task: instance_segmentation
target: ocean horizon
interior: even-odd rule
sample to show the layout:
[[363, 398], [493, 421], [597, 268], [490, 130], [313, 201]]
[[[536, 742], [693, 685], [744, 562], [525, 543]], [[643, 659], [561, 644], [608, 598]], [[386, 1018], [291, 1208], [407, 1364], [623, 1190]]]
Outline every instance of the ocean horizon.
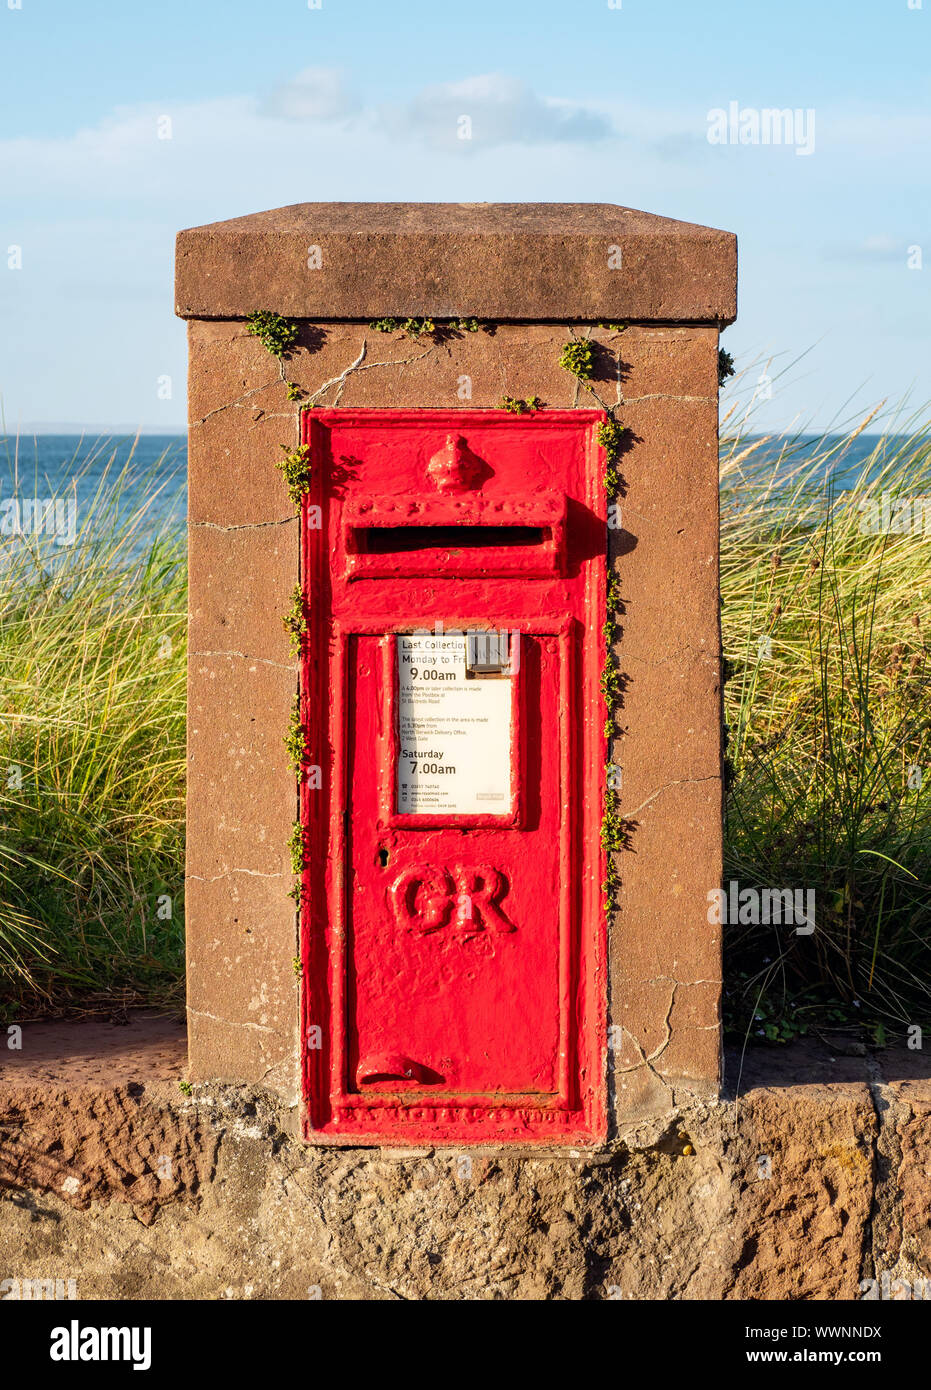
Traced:
[[[0, 503], [11, 498], [73, 498], [79, 510], [91, 507], [119, 481], [116, 505], [121, 513], [130, 513], [156, 494], [148, 509], [152, 524], [183, 525], [187, 509], [187, 437], [185, 432], [121, 432], [115, 429], [96, 433], [89, 431], [0, 434]], [[792, 470], [817, 448], [837, 447], [836, 461], [824, 474], [838, 491], [848, 490], [860, 473], [865, 460], [878, 450], [878, 461], [909, 440], [909, 436], [864, 433], [851, 441], [843, 434], [745, 435], [740, 447], [746, 450], [756, 438], [766, 440], [754, 456], [760, 463], [776, 458], [785, 440], [792, 440]]]

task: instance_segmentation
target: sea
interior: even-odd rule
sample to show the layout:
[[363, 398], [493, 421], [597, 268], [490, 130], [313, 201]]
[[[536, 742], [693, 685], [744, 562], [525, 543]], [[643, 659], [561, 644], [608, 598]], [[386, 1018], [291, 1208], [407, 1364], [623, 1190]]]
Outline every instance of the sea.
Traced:
[[[0, 537], [3, 533], [3, 501], [15, 498], [74, 499], [79, 516], [112, 507], [129, 515], [148, 501], [146, 528], [183, 527], [186, 517], [186, 435], [178, 434], [85, 433], [12, 435], [0, 433]], [[805, 435], [792, 437], [791, 470], [828, 444], [836, 444], [839, 453], [824, 474], [838, 491], [849, 489], [875, 450], [878, 462], [906, 443], [906, 436], [864, 434], [845, 444], [844, 436]], [[752, 455], [760, 464], [777, 459], [785, 441], [770, 436]], [[736, 452], [747, 450], [755, 437], [747, 435]]]
[[38, 434], [0, 435], [0, 536], [3, 525], [2, 502], [6, 499], [55, 499], [63, 503], [74, 501], [80, 518], [114, 511], [126, 517], [134, 514], [149, 501], [147, 515], [152, 528], [184, 528], [187, 506], [187, 442], [185, 434]]

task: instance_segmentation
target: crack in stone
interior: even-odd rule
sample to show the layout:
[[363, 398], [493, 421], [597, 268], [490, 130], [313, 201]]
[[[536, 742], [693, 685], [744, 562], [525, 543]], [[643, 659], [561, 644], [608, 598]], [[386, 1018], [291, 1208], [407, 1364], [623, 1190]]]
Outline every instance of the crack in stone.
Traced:
[[220, 874], [210, 877], [193, 874], [188, 874], [184, 877], [189, 881], [198, 881], [208, 883], [215, 882], [228, 877], [232, 874], [236, 873], [265, 878], [279, 878], [284, 875], [279, 871], [273, 872], [264, 872], [243, 868], [235, 867]]
[[663, 1024], [666, 1034], [666, 1036], [662, 1044], [646, 1059], [649, 1063], [657, 1059], [665, 1051], [669, 1044], [672, 1036], [671, 1021], [671, 1016], [679, 986], [678, 982], [674, 982], [671, 993], [670, 1002]]
[[366, 363], [364, 360], [367, 352], [367, 339], [363, 338], [361, 350], [356, 359], [337, 376], [324, 383], [312, 392], [308, 404], [312, 406], [317, 405], [318, 398], [323, 395], [333, 386], [338, 387], [333, 406], [339, 406], [347, 378], [356, 371], [372, 370], [377, 368], [410, 365], [432, 354], [436, 350], [433, 344], [423, 352], [411, 357]]
[[712, 774], [704, 777], [676, 779], [662, 785], [655, 792], [632, 811], [624, 811], [625, 819], [631, 819], [669, 788], [678, 785], [690, 785], [710, 781], [721, 782], [720, 774]]
[[337, 404], [346, 377], [361, 366], [365, 358], [367, 347], [367, 340], [363, 337], [362, 346], [359, 354], [355, 361], [340, 374], [326, 382], [311, 393], [309, 405], [315, 405], [318, 397], [324, 394], [331, 386], [339, 384], [340, 392], [337, 396]]
[[876, 1132], [870, 1142], [870, 1205], [864, 1224], [860, 1255], [860, 1278], [876, 1277], [876, 1255], [874, 1237], [874, 1224], [878, 1215], [878, 1201], [876, 1177], [879, 1160], [878, 1144], [883, 1128], [882, 1111], [888, 1108], [888, 1102], [883, 1095], [879, 1070], [874, 1058], [868, 1056], [866, 1063], [870, 1078], [866, 1084], [876, 1124]]
[[272, 1034], [276, 1032], [274, 1028], [266, 1025], [262, 1025], [249, 1021], [231, 1021], [205, 1011], [192, 1009], [189, 1005], [188, 1011], [193, 1017], [206, 1018], [232, 1028], [240, 1028]]
[[701, 396], [681, 395], [669, 393], [654, 393], [638, 397], [621, 398], [618, 404], [627, 405], [635, 404], [655, 400], [667, 400], [690, 403], [714, 403], [714, 398]]
[[251, 523], [243, 523], [226, 525], [210, 522], [189, 522], [190, 529], [196, 528], [212, 529], [224, 532], [235, 531], [243, 529], [259, 529], [265, 527], [286, 525], [296, 523], [299, 518], [293, 514], [281, 519], [270, 521]]
[[641, 1060], [637, 1063], [627, 1067], [614, 1069], [616, 1074], [628, 1074], [637, 1070], [642, 1066], [646, 1066], [650, 1072], [668, 1092], [672, 1096], [672, 1089], [663, 1077], [658, 1074], [652, 1064], [656, 1060], [660, 1057], [667, 1048], [672, 1038], [672, 1032], [670, 1020], [676, 997], [679, 982], [673, 982], [673, 987], [668, 1008], [664, 1020], [664, 1025], [666, 1036], [656, 1049], [647, 1056], [634, 1034], [622, 1026], [624, 1032], [633, 1044]]
[[261, 664], [265, 664], [281, 670], [297, 673], [297, 665], [285, 664], [266, 659], [253, 656], [240, 651], [203, 651], [199, 650], [189, 653], [195, 657], [235, 657]]
[[[595, 399], [600, 407], [610, 416], [612, 409], [597, 393], [591, 381], [587, 379], [583, 382], [577, 375], [574, 379], [574, 389], [571, 409], [578, 409], [581, 389], [583, 385]], [[581, 340], [575, 336], [575, 328], [570, 324], [566, 330], [572, 337], [573, 342], [586, 342], [590, 340], [593, 329], [593, 324], [587, 327]], [[620, 396], [620, 388], [618, 384], [618, 396]]]
[[697, 985], [709, 984], [719, 986], [723, 983], [721, 979], [703, 979], [682, 981], [670, 976], [663, 975], [656, 977], [649, 977], [638, 982], [650, 984], [666, 982], [687, 987]]
[[[897, 1171], [902, 1161], [902, 1144], [895, 1113], [899, 1109], [884, 1080], [878, 1059], [868, 1052], [866, 1060], [867, 1085], [877, 1128], [871, 1140], [870, 1209], [864, 1222], [860, 1272], [861, 1278], [879, 1278], [885, 1273], [892, 1275], [903, 1257], [902, 1193], [897, 1180]], [[880, 1239], [888, 1246], [895, 1235], [895, 1251], [877, 1249]], [[883, 1194], [891, 1199], [885, 1209], [881, 1201]], [[884, 1164], [887, 1170], [885, 1176], [880, 1172]], [[876, 1230], [880, 1224], [885, 1229]]]
[[281, 365], [278, 378], [244, 392], [241, 396], [232, 401], [213, 409], [200, 419], [189, 422], [189, 429], [203, 424], [210, 418], [231, 408], [238, 408], [248, 399], [256, 394], [269, 389], [273, 386], [286, 380], [283, 369]]

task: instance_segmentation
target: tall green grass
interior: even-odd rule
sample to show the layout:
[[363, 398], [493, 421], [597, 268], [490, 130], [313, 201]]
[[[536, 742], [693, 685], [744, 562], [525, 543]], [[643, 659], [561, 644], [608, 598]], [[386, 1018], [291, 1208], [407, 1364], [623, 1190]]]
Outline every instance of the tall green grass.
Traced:
[[[162, 462], [140, 480], [131, 458], [122, 469], [91, 451], [75, 468], [69, 487], [78, 505], [75, 544], [61, 546], [52, 534], [0, 538], [0, 973], [5, 1011], [21, 1017], [72, 1008], [180, 999], [183, 962], [183, 810], [186, 576], [185, 540], [176, 516], [156, 519], [165, 488], [179, 490], [179, 476], [165, 478]], [[4, 481], [3, 496], [51, 495], [47, 482], [18, 468]]]
[[[850, 465], [850, 446], [871, 418], [835, 437], [824, 437], [810, 453], [802, 436], [779, 439], [775, 461], [768, 444], [726, 424], [722, 442], [722, 621], [726, 667], [725, 701], [729, 760], [726, 832], [726, 876], [744, 887], [815, 888], [816, 931], [806, 937], [784, 926], [730, 925], [725, 932], [727, 1018], [733, 1028], [774, 1039], [792, 1038], [818, 1027], [863, 1021], [878, 1042], [931, 1022], [931, 437], [927, 420], [893, 418], [841, 491], [835, 476]], [[897, 499], [928, 498], [928, 528], [870, 534], [870, 502], [880, 506], [884, 491]]]
[[[931, 535], [866, 533], [860, 503], [883, 494], [931, 498], [931, 429], [927, 421], [888, 419], [848, 493], [831, 486], [862, 426], [824, 436], [812, 452], [803, 435], [779, 438], [777, 457], [732, 414], [724, 426], [721, 451], [723, 636], [727, 667], [725, 702], [730, 768], [726, 805], [726, 876], [744, 887], [816, 889], [816, 933], [805, 938], [786, 927], [730, 926], [725, 932], [727, 1017], [731, 1027], [783, 1039], [822, 1025], [864, 1020], [879, 1040], [931, 1015]], [[154, 521], [160, 469], [130, 506], [127, 474], [110, 466], [102, 475], [75, 464], [80, 530], [75, 546], [59, 547], [48, 537], [0, 540], [0, 990], [13, 1016], [133, 1002], [169, 1004], [182, 998], [185, 551], [176, 523]], [[909, 786], [909, 768], [923, 768], [922, 785]]]

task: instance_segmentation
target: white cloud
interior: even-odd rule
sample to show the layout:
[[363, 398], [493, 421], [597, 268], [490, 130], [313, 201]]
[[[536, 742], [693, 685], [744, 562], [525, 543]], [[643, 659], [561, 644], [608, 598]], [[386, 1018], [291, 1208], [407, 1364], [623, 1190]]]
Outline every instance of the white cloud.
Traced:
[[[616, 200], [640, 205], [675, 212], [666, 199], [669, 192], [728, 205], [733, 184], [732, 150], [712, 161], [701, 111], [635, 107], [621, 101], [578, 103], [540, 95], [520, 79], [497, 73], [425, 87], [406, 101], [364, 106], [354, 99], [338, 69], [306, 68], [263, 98], [244, 95], [160, 106], [153, 103], [118, 108], [97, 124], [64, 137], [0, 139], [0, 183], [11, 201], [51, 197], [123, 216], [129, 207], [157, 205], [168, 218], [167, 203], [192, 206], [209, 217], [234, 215], [242, 210], [311, 198], [413, 198], [429, 196], [462, 200], [538, 198], [586, 200], [608, 180], [624, 183]], [[838, 111], [818, 152], [818, 187], [825, 195], [831, 183], [849, 189], [852, 164], [867, 182], [870, 162], [889, 180], [891, 163], [911, 167], [914, 158], [899, 117], [877, 114], [867, 119]], [[771, 189], [772, 161], [757, 151], [740, 165], [744, 204], [752, 197], [746, 181], [758, 180], [761, 192]], [[459, 121], [469, 116], [472, 139], [461, 139]], [[925, 127], [911, 123], [912, 140], [921, 143]], [[313, 160], [314, 187], [307, 185], [308, 160]], [[453, 149], [473, 156], [450, 163]], [[167, 117], [172, 138], [158, 138]], [[527, 151], [519, 161], [511, 157], [515, 146]]]
[[[431, 144], [459, 144], [477, 149], [506, 144], [536, 145], [558, 143], [593, 144], [614, 135], [612, 124], [604, 115], [588, 107], [553, 98], [541, 98], [524, 81], [501, 74], [490, 74], [424, 88], [407, 103], [382, 107], [382, 120], [393, 132], [422, 138]], [[471, 132], [464, 138], [463, 129]]]
[[291, 121], [326, 121], [348, 117], [360, 109], [359, 101], [346, 89], [342, 73], [337, 70], [317, 67], [307, 67], [291, 80], [274, 90], [260, 108], [261, 114]]
[[[247, 207], [260, 207], [278, 198], [290, 201], [311, 197], [417, 197], [414, 181], [433, 183], [446, 169], [446, 150], [451, 141], [487, 156], [491, 177], [498, 182], [497, 152], [504, 159], [506, 146], [520, 144], [533, 151], [539, 178], [560, 151], [597, 160], [603, 140], [614, 131], [610, 117], [592, 108], [540, 97], [521, 80], [490, 75], [424, 89], [407, 102], [363, 107], [352, 97], [337, 69], [307, 68], [263, 99], [247, 95], [160, 105], [147, 103], [117, 108], [98, 123], [67, 136], [0, 139], [0, 183], [15, 200], [54, 196], [86, 205], [109, 201], [123, 213], [129, 205], [192, 199], [201, 204], [217, 196], [234, 200], [240, 211], [244, 182], [248, 185]], [[462, 172], [451, 176], [450, 198], [475, 197]], [[456, 140], [456, 121], [461, 114], [472, 116], [472, 142]], [[316, 192], [306, 186], [306, 159], [314, 159]], [[342, 188], [320, 191], [320, 178], [338, 181]], [[517, 191], [517, 171], [510, 167], [509, 181]]]
[[869, 235], [857, 242], [833, 242], [825, 246], [822, 253], [826, 259], [835, 260], [855, 261], [867, 263], [891, 263], [905, 267], [909, 245], [915, 242], [922, 243], [922, 237], [897, 237], [886, 234]]
[[823, 148], [827, 149], [832, 145], [854, 151], [863, 157], [872, 156], [887, 159], [899, 156], [918, 169], [931, 152], [931, 116], [923, 111], [915, 115], [881, 109], [869, 110], [852, 110], [841, 109], [824, 111], [819, 111], [819, 140], [823, 140]]
[[[196, 164], [201, 162], [201, 178], [208, 181], [218, 146], [225, 141], [232, 155], [241, 144], [245, 131], [257, 123], [253, 98], [230, 98], [219, 100], [159, 106], [150, 103], [118, 108], [96, 126], [82, 129], [67, 137], [17, 138], [0, 141], [0, 181], [12, 197], [31, 198], [51, 195], [83, 201], [111, 199], [123, 206], [153, 196], [163, 196], [178, 190], [179, 175], [183, 175], [184, 190], [191, 187], [187, 175], [196, 176]], [[165, 115], [170, 119], [170, 138], [158, 137]]]

